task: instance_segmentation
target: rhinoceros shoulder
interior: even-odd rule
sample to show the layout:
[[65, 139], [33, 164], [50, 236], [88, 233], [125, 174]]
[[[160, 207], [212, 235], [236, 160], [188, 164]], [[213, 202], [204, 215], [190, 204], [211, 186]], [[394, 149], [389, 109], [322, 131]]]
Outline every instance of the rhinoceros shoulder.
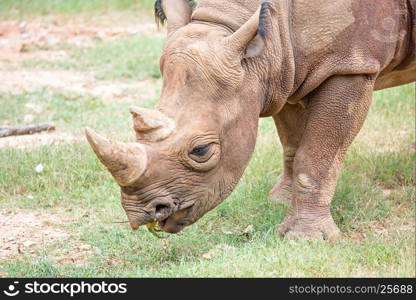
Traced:
[[331, 1], [323, 0], [317, 0], [313, 1], [307, 0], [298, 0], [293, 2], [292, 15], [293, 32], [296, 38], [298, 49], [306, 55], [318, 52], [334, 42], [338, 35], [348, 27], [354, 23], [355, 19], [352, 9], [352, 0], [335, 0]]

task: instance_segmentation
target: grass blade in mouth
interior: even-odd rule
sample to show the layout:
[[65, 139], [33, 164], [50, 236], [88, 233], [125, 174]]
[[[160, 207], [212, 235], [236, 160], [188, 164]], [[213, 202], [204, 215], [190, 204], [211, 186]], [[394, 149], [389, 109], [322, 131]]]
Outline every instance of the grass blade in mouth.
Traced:
[[[149, 232], [153, 234], [155, 236], [160, 239], [163, 239], [166, 238], [158, 234], [158, 233], [163, 231], [158, 227], [157, 221], [152, 223], [145, 224]], [[128, 223], [128, 221], [114, 221], [110, 223], [115, 223], [119, 224], [124, 223]]]
[[157, 226], [157, 222], [153, 222], [153, 223], [146, 224], [146, 226], [149, 232], [153, 234], [155, 236], [160, 239], [161, 239], [165, 238], [161, 236], [157, 233], [163, 231]]

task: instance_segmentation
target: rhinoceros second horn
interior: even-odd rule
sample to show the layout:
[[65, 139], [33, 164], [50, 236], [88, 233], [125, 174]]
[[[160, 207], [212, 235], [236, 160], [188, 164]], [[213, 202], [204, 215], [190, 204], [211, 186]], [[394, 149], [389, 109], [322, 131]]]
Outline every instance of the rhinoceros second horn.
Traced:
[[157, 141], [163, 140], [169, 136], [173, 131], [175, 127], [175, 122], [170, 118], [158, 110], [131, 106], [129, 109], [132, 115], [133, 119], [133, 127], [135, 131], [138, 140]]

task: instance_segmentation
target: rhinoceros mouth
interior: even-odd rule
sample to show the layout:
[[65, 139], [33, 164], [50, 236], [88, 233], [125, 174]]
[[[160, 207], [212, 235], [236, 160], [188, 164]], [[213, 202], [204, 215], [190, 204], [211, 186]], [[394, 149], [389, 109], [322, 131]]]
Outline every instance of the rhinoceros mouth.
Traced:
[[194, 205], [192, 203], [192, 205], [185, 207], [187, 208], [182, 208], [171, 214], [165, 218], [158, 221], [158, 225], [161, 230], [168, 233], [177, 233], [183, 229], [189, 223], [188, 220], [189, 216]]

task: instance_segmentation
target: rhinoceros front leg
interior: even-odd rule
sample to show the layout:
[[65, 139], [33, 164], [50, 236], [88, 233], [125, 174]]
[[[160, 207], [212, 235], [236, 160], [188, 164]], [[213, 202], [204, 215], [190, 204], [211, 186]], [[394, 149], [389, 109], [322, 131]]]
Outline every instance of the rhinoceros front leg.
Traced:
[[329, 239], [339, 235], [340, 231], [334, 222], [330, 212], [330, 204], [333, 196], [344, 155], [352, 141], [359, 131], [367, 115], [371, 102], [374, 82], [366, 76], [356, 75], [348, 76], [334, 76], [329, 79], [310, 95], [308, 106], [308, 118], [305, 129], [293, 162], [292, 186], [293, 192], [291, 204], [283, 223], [279, 229], [279, 233], [287, 237], [299, 236], [310, 237], [321, 237]]
[[280, 112], [274, 118], [277, 130], [283, 149], [283, 173], [278, 182], [271, 190], [269, 194], [269, 201], [281, 201], [290, 203], [292, 196], [292, 188], [293, 166], [294, 159], [304, 131], [307, 117], [307, 111], [300, 105], [286, 104]]

